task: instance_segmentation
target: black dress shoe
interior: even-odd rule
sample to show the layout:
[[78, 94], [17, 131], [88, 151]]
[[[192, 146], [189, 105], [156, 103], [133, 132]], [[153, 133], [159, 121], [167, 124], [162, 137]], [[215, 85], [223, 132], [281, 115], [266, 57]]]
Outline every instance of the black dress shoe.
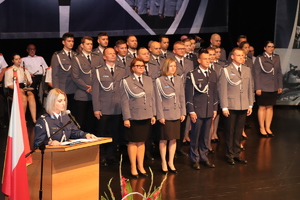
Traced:
[[234, 160], [238, 162], [243, 164], [247, 164], [247, 160], [245, 160], [240, 157], [235, 157]]
[[245, 126], [245, 129], [250, 129], [251, 127], [251, 125], [249, 124], [245, 124], [244, 128]]
[[202, 161], [201, 163], [205, 166], [211, 168], [215, 168], [215, 165], [211, 163], [208, 161]]
[[147, 172], [143, 173], [139, 170], [138, 169], [138, 174], [145, 177], [148, 177], [148, 174], [146, 173]]
[[233, 159], [227, 159], [227, 163], [229, 163], [231, 165], [235, 165], [235, 163]]
[[260, 133], [260, 136], [266, 138], [268, 138], [268, 134], [264, 134]]
[[201, 169], [200, 164], [197, 162], [195, 162], [192, 166], [194, 169], [199, 170]]
[[248, 137], [246, 136], [242, 136], [242, 140], [248, 140]]
[[177, 154], [180, 155], [188, 157], [188, 154], [181, 149], [182, 150], [177, 151]]
[[1, 119], [0, 122], [0, 128], [4, 129], [8, 128], [7, 127], [3, 121]]
[[135, 179], [138, 179], [139, 177], [137, 173], [136, 175], [131, 173], [130, 173], [130, 176]]
[[146, 154], [146, 158], [149, 160], [154, 161], [154, 159], [150, 153], [150, 152], [147, 151]]
[[106, 159], [102, 159], [100, 163], [101, 165], [102, 166], [107, 167], [108, 165]]

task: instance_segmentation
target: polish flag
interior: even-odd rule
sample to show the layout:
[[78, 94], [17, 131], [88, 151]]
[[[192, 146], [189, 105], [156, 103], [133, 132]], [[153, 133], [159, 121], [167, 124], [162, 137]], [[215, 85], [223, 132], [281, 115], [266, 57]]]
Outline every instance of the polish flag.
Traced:
[[17, 78], [14, 82], [14, 89], [13, 98], [9, 128], [7, 142], [5, 163], [4, 164], [4, 168], [2, 188], [2, 192], [9, 197], [9, 200], [30, 200], [29, 193], [28, 181], [27, 172], [26, 166], [32, 163], [32, 157], [25, 158], [25, 156], [30, 150], [26, 125], [25, 116], [23, 108], [20, 94], [20, 90]]

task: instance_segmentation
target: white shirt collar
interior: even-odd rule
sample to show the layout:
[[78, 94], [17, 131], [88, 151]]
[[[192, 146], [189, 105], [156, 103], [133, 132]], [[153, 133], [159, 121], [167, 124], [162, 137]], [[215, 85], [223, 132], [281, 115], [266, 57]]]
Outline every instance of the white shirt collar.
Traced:
[[239, 67], [241, 72], [242, 68], [242, 65], [239, 66], [232, 62], [232, 63], [235, 67], [237, 71], [238, 69]]

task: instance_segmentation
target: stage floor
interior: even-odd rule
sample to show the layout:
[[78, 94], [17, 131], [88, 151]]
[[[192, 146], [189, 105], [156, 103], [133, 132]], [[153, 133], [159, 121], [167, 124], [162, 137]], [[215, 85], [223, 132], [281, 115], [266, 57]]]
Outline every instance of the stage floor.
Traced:
[[[244, 141], [244, 146], [246, 150], [240, 155], [249, 161], [246, 165], [237, 163], [233, 166], [226, 163], [224, 148], [224, 138], [222, 130], [218, 132], [220, 139], [219, 143], [213, 144], [214, 154], [209, 155], [209, 160], [217, 166], [213, 169], [201, 165], [201, 170], [196, 170], [192, 169], [189, 157], [177, 156], [175, 163], [178, 173], [177, 175], [169, 174], [162, 190], [162, 196], [164, 200], [180, 200], [185, 199], [190, 200], [207, 199], [216, 200], [220, 199], [241, 200], [265, 200], [270, 199], [277, 200], [289, 199], [293, 200], [300, 199], [300, 175], [299, 171], [300, 165], [300, 108], [292, 107], [277, 106], [274, 110], [274, 115], [272, 127], [275, 138], [260, 138], [255, 111], [246, 121], [253, 127], [250, 129], [245, 129], [249, 139]], [[101, 167], [101, 185], [100, 194], [108, 193], [107, 184], [110, 178], [114, 177], [111, 185], [116, 199], [120, 199], [119, 164], [113, 164], [108, 167]], [[161, 166], [159, 152], [157, 148], [153, 150], [154, 161], [145, 160], [145, 168], [151, 167], [154, 173], [154, 186], [158, 186], [165, 176], [161, 171]], [[148, 178], [132, 179], [131, 182], [132, 186], [135, 191], [143, 192], [143, 187], [147, 192], [152, 179]], [[2, 172], [7, 130], [0, 130], [0, 145], [1, 150], [0, 159], [0, 170]], [[120, 150], [123, 155], [123, 161], [122, 170], [124, 176], [129, 178], [129, 163], [125, 146]], [[28, 131], [32, 136], [32, 124]], [[184, 146], [184, 150], [188, 152], [189, 146]], [[3, 195], [1, 192], [0, 200], [4, 199]], [[136, 196], [134, 199], [142, 199]]]

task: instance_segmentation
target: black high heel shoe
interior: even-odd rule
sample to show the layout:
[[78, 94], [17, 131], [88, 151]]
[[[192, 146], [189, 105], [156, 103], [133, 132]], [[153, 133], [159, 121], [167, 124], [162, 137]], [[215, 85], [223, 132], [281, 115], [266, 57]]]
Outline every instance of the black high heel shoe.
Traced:
[[139, 170], [138, 169], [138, 174], [145, 177], [148, 177], [148, 174], [147, 173], [143, 173]]
[[164, 171], [162, 168], [161, 170], [163, 174], [167, 174], [168, 172], [168, 170]]
[[130, 173], [131, 178], [138, 179], [139, 179], [139, 177], [137, 173], [136, 175], [131, 173]]
[[274, 134], [272, 133], [268, 133], [267, 131], [267, 135], [271, 137], [274, 137]]
[[176, 170], [172, 170], [168, 165], [168, 170], [170, 173], [177, 174], [177, 170], [175, 169]]
[[266, 138], [268, 138], [268, 134], [264, 134], [260, 133], [260, 136]]

